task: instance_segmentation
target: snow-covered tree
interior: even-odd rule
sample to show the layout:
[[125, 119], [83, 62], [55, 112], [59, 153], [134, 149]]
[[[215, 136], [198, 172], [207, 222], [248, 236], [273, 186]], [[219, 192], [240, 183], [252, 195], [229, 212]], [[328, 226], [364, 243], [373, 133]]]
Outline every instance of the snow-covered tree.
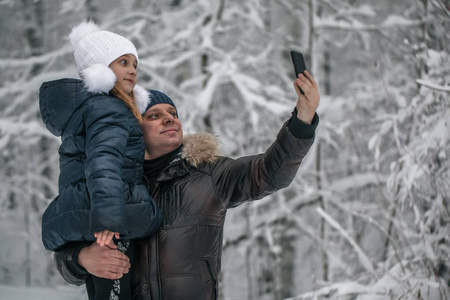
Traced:
[[0, 284], [52, 286], [63, 283], [53, 266], [52, 253], [44, 251], [40, 239], [41, 214], [57, 192], [59, 139], [50, 134], [40, 120], [37, 92], [42, 82], [63, 77], [78, 77], [73, 58], [73, 50], [65, 38], [71, 27], [89, 17], [100, 23], [100, 27], [129, 37], [137, 46], [140, 58], [139, 81], [145, 87], [165, 91], [176, 103], [186, 132], [210, 131], [220, 137], [222, 154], [235, 157], [264, 151], [295, 106], [296, 96], [292, 86], [294, 72], [289, 55], [290, 50], [303, 51], [309, 69], [319, 83], [322, 97], [319, 112], [321, 120], [314, 145], [291, 186], [261, 201], [244, 205], [229, 212], [225, 230], [221, 292], [223, 299], [351, 299], [445, 299], [449, 297], [449, 220], [449, 79], [449, 6], [445, 1], [417, 0], [408, 1], [312, 0], [124, 1], [76, 0], [0, 1], [1, 48], [0, 53], [0, 187], [0, 225]]

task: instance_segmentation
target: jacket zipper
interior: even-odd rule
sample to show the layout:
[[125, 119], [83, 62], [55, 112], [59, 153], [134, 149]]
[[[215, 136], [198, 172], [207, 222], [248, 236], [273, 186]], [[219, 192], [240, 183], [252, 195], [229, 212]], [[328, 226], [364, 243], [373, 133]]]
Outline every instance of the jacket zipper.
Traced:
[[155, 245], [156, 267], [157, 268], [156, 270], [157, 280], [159, 292], [159, 300], [163, 300], [162, 286], [160, 270], [159, 255], [159, 233], [158, 231], [155, 241]]
[[[155, 259], [154, 261], [156, 265], [156, 272], [157, 286], [158, 290], [159, 300], [163, 300], [162, 290], [162, 286], [160, 270], [159, 255], [159, 240], [160, 234], [159, 230], [158, 230], [154, 237], [155, 243], [154, 242], [155, 252]], [[161, 194], [161, 185], [157, 180], [155, 187], [155, 192], [151, 194], [156, 203], [160, 208], [163, 212], [163, 213], [165, 217], [164, 208], [161, 200], [156, 200], [157, 196]], [[163, 227], [166, 221], [164, 217], [163, 223]], [[151, 261], [151, 258], [148, 260]]]

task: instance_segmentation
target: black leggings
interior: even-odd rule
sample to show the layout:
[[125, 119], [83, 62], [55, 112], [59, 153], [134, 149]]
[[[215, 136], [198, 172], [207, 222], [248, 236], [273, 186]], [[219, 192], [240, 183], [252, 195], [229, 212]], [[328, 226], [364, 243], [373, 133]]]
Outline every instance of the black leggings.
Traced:
[[[131, 272], [127, 272], [129, 273], [123, 275], [123, 277], [117, 280], [112, 280], [101, 278], [91, 275], [87, 277], [86, 283], [86, 287], [89, 299], [90, 300], [131, 300]], [[132, 264], [134, 255], [134, 242], [130, 240], [120, 240], [117, 244], [118, 250], [127, 255], [130, 260], [130, 264]]]

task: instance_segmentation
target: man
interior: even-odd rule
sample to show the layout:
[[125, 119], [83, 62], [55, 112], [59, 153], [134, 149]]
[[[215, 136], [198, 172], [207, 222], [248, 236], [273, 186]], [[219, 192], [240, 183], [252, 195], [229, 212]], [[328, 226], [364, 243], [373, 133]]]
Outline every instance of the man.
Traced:
[[[183, 138], [182, 128], [175, 105], [169, 97], [159, 91], [151, 91], [151, 99], [144, 114], [143, 131], [146, 144], [145, 179], [149, 190], [164, 215], [164, 222], [158, 233], [148, 238], [138, 241], [132, 272], [134, 287], [133, 299], [216, 299], [218, 295], [218, 279], [220, 270], [224, 220], [228, 208], [234, 207], [246, 201], [260, 199], [290, 184], [313, 142], [315, 129], [318, 123], [316, 112], [320, 98], [317, 84], [306, 70], [293, 84], [298, 97], [297, 104], [292, 117], [283, 125], [274, 143], [262, 154], [234, 159], [219, 156], [217, 152], [217, 142], [211, 134], [196, 134]], [[82, 284], [89, 273], [99, 277], [117, 279], [129, 271], [130, 265], [127, 257], [117, 250], [99, 246], [95, 243], [85, 245], [78, 243], [67, 246], [63, 251], [54, 254], [58, 269], [67, 281], [74, 284]]]

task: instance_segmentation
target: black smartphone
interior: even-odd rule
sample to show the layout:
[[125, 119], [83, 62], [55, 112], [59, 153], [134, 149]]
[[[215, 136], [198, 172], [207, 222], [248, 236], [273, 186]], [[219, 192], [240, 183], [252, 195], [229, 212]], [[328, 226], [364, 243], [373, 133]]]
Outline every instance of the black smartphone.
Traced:
[[297, 78], [299, 74], [304, 72], [306, 69], [306, 67], [303, 55], [302, 54], [302, 53], [295, 51], [291, 51], [291, 55], [294, 66], [295, 72], [295, 78]]
[[[295, 51], [291, 51], [291, 55], [295, 71], [296, 77], [294, 78], [297, 78], [299, 74], [304, 72], [306, 69], [306, 67], [303, 55], [302, 54], [302, 53]], [[305, 93], [300, 89], [300, 91], [303, 95]]]

